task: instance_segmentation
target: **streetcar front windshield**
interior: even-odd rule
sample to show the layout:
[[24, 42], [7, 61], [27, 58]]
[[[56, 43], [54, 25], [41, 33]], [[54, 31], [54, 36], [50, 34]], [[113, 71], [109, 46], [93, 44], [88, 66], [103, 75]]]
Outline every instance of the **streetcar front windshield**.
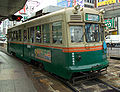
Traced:
[[83, 42], [83, 26], [70, 26], [71, 40], [72, 43], [76, 43]]
[[100, 40], [99, 29], [99, 25], [97, 24], [86, 24], [85, 27], [86, 41], [87, 42], [99, 42]]

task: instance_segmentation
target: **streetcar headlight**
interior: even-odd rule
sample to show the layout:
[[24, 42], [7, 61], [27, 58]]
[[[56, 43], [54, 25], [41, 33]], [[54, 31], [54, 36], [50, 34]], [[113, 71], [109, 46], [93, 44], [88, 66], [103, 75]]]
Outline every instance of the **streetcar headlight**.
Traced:
[[78, 58], [78, 61], [80, 61], [82, 57], [80, 56], [76, 57]]
[[76, 56], [76, 60], [79, 61], [80, 61], [82, 57], [80, 56], [82, 55], [78, 54]]

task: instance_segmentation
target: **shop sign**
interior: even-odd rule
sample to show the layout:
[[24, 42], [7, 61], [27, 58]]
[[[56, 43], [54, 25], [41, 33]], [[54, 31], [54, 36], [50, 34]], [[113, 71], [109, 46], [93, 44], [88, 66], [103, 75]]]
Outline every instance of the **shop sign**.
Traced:
[[114, 19], [112, 17], [111, 19], [107, 19], [103, 20], [105, 21], [105, 25], [108, 26], [106, 27], [110, 29], [114, 27]]
[[61, 7], [72, 7], [73, 5], [73, 0], [57, 0], [57, 5]]
[[[99, 2], [97, 4], [98, 8], [100, 6], [109, 5], [107, 4], [112, 4], [116, 3], [116, 0], [103, 0], [105, 1]], [[119, 1], [120, 1], [120, 0], [119, 0]]]
[[57, 5], [61, 7], [68, 7], [68, 2], [66, 1], [61, 1], [63, 2], [58, 2]]
[[79, 7], [84, 7], [84, 0], [57, 0], [57, 5], [63, 7], [72, 7], [78, 4], [81, 6]]
[[19, 11], [19, 14], [25, 14], [26, 12], [26, 7], [24, 5], [24, 8]]

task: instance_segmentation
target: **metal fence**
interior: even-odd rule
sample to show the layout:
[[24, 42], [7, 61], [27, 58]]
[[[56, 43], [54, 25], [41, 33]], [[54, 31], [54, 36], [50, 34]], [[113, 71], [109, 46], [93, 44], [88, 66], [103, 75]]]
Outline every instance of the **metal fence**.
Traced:
[[115, 47], [109, 46], [111, 47], [107, 47], [107, 56], [110, 57], [120, 58], [120, 46]]

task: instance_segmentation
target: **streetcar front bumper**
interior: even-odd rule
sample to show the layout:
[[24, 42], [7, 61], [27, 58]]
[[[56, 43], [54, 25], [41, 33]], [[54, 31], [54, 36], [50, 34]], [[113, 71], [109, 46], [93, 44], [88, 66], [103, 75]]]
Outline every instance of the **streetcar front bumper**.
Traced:
[[87, 65], [76, 66], [72, 66], [66, 67], [68, 71], [73, 72], [79, 72], [92, 71], [99, 71], [99, 70], [107, 68], [109, 65], [109, 63], [106, 59], [104, 62], [98, 63]]

